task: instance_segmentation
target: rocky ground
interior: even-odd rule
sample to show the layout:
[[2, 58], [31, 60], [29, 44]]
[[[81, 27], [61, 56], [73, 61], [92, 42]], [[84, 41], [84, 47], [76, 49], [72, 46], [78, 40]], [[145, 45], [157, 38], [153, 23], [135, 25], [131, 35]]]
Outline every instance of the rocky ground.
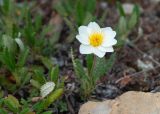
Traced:
[[[159, 112], [152, 112], [153, 110], [149, 110], [145, 102], [147, 102], [154, 107], [153, 109], [160, 109], [158, 102], [160, 102], [160, 97], [159, 93], [155, 94], [151, 94], [160, 91], [160, 4], [159, 0], [135, 0], [134, 2], [130, 0], [122, 0], [122, 3], [131, 3], [129, 4], [137, 3], [141, 8], [140, 22], [137, 26], [129, 36], [128, 39], [133, 42], [133, 45], [126, 43], [122, 49], [116, 49], [117, 57], [113, 67], [105, 76], [101, 79], [92, 95], [92, 100], [100, 101], [103, 100], [108, 100], [101, 103], [90, 102], [84, 105], [80, 111], [80, 114], [141, 114], [141, 112], [131, 112], [130, 108], [134, 108], [137, 111], [138, 106], [145, 107], [139, 110], [143, 112], [142, 114], [155, 114], [160, 114]], [[64, 40], [69, 31], [69, 29], [63, 22], [61, 17], [54, 11], [52, 9], [49, 2], [45, 2], [48, 0], [40, 0], [37, 6], [32, 10], [38, 10], [45, 16], [44, 23], [49, 21], [51, 24], [56, 25], [58, 31], [62, 31], [59, 38], [57, 46], [56, 44], [57, 49], [53, 55], [53, 59], [58, 62], [57, 63], [60, 67], [62, 76], [64, 75], [69, 77], [69, 79], [66, 83], [66, 90], [68, 90], [65, 94], [63, 99], [67, 102], [68, 110], [65, 114], [75, 114], [79, 112], [80, 107], [85, 101], [80, 101], [79, 90], [79, 84], [76, 79], [73, 69], [73, 67], [69, 51], [71, 47], [78, 50], [74, 50], [75, 56], [84, 59], [83, 55], [80, 55], [78, 51], [79, 43], [76, 41], [70, 44], [65, 43]], [[113, 0], [113, 4], [112, 2], [108, 4], [99, 3], [99, 7], [104, 7], [108, 10], [104, 25], [115, 27], [119, 17], [116, 6]], [[109, 110], [113, 113], [108, 112], [98, 113], [91, 113], [87, 111], [92, 111], [99, 110], [103, 111], [103, 107], [108, 107], [108, 111]], [[98, 109], [97, 105], [102, 104], [102, 108]], [[133, 103], [135, 107], [130, 107], [126, 108], [126, 106], [133, 106]], [[142, 91], [140, 92], [128, 92], [129, 91]], [[151, 92], [149, 93], [141, 93], [141, 92]], [[112, 111], [112, 107], [113, 108], [117, 110]], [[138, 105], [137, 102], [143, 103]], [[120, 113], [118, 111], [122, 109]], [[21, 2], [20, 0], [16, 1]], [[89, 109], [84, 108], [88, 107]], [[134, 101], [132, 100], [134, 97]], [[148, 109], [146, 113], [146, 109]], [[114, 99], [116, 100], [109, 100]]]
[[[154, 1], [143, 1], [138, 4], [141, 4], [142, 12], [140, 18], [140, 22], [137, 28], [134, 32], [130, 34], [129, 39], [135, 43], [132, 45], [126, 44], [123, 49], [118, 52], [117, 56], [118, 56], [113, 68], [108, 75], [103, 78], [103, 84], [98, 85], [95, 91], [95, 97], [99, 99], [111, 99], [116, 98], [115, 100], [109, 100], [102, 102], [89, 102], [82, 106], [81, 110], [80, 110], [79, 114], [138, 114], [160, 114], [160, 108], [158, 104], [159, 98], [159, 93], [154, 93], [160, 91], [160, 57], [159, 59], [160, 53], [160, 14], [159, 16], [160, 10], [160, 2]], [[138, 30], [143, 30], [143, 36], [136, 36]], [[148, 92], [150, 93], [134, 92], [126, 92], [128, 91], [139, 91]], [[112, 23], [109, 19], [108, 23]], [[121, 93], [121, 96], [117, 98]]]
[[[113, 67], [109, 73], [105, 76], [103, 78], [100, 84], [98, 85], [93, 94], [93, 99], [103, 100], [106, 99], [113, 99], [122, 94], [128, 91], [133, 91], [154, 92], [159, 92], [160, 90], [160, 57], [159, 59], [160, 53], [160, 8], [159, 10], [160, 3], [155, 1], [142, 1], [144, 2], [139, 2], [140, 5], [142, 10], [139, 24], [135, 30], [129, 35], [129, 39], [134, 42], [134, 45], [132, 45], [126, 44], [122, 49], [117, 52], [117, 59]], [[114, 6], [110, 6], [109, 5], [108, 10], [112, 11], [108, 14], [106, 21], [106, 25], [111, 24], [114, 26], [114, 24], [117, 20], [117, 15], [112, 15], [112, 14], [115, 10], [115, 14], [116, 14], [116, 10]], [[73, 94], [68, 97], [71, 98], [71, 101], [76, 98]], [[139, 32], [143, 31], [142, 35], [138, 37], [137, 33], [139, 30]], [[72, 104], [72, 105], [75, 109], [76, 104]], [[123, 114], [132, 114], [130, 113], [121, 113]], [[111, 114], [109, 113], [104, 113], [107, 114]], [[153, 100], [154, 102], [154, 97]]]

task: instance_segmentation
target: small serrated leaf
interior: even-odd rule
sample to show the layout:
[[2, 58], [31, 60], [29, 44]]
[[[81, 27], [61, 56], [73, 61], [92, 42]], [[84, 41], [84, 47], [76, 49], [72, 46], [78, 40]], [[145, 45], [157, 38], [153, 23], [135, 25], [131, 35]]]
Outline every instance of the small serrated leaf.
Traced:
[[96, 58], [96, 62], [93, 71], [92, 69], [92, 74], [94, 81], [94, 83], [100, 79], [100, 77], [102, 77], [105, 73], [109, 72], [108, 71], [112, 66], [115, 60], [115, 54], [112, 54], [108, 60], [107, 59], [107, 62], [105, 58]]
[[133, 9], [132, 14], [128, 22], [128, 27], [129, 29], [133, 29], [138, 22], [139, 16], [139, 11], [140, 13], [138, 5], [135, 5]]
[[96, 57], [94, 66], [92, 70], [91, 69], [92, 73], [91, 71], [91, 75], [93, 78], [95, 83], [97, 80], [98, 79], [106, 73], [106, 69], [107, 65], [106, 67], [106, 62], [105, 58], [100, 58]]
[[64, 91], [64, 89], [62, 88], [60, 88], [56, 90], [51, 93], [50, 94], [47, 98], [46, 100], [45, 98], [45, 104], [44, 109], [48, 107], [50, 105], [52, 105], [50, 104], [54, 102], [60, 97], [61, 97]]
[[37, 88], [38, 90], [41, 86], [41, 85], [38, 81], [31, 79], [30, 81], [31, 85]]
[[13, 102], [14, 106], [18, 108], [19, 106], [20, 108], [20, 106], [19, 102], [17, 98], [11, 95], [8, 95], [8, 98], [6, 98]]
[[125, 17], [125, 13], [121, 3], [118, 1], [117, 4], [118, 10], [120, 14], [120, 15]]
[[59, 67], [57, 65], [56, 67], [51, 69], [50, 76], [51, 81], [55, 82], [57, 85], [59, 73]]
[[24, 50], [24, 51], [19, 54], [19, 59], [17, 65], [19, 67], [23, 67], [25, 65], [27, 58], [29, 54], [29, 49], [27, 48], [25, 49]]
[[88, 76], [87, 76], [85, 71], [83, 67], [81, 62], [77, 59], [75, 61], [75, 65], [76, 63], [74, 70], [75, 68], [76, 75], [77, 75], [79, 79], [87, 79]]
[[122, 16], [122, 18], [121, 16], [118, 24], [118, 31], [117, 31], [119, 35], [122, 35], [126, 33], [127, 29], [127, 22], [125, 18], [125, 17]]
[[41, 56], [40, 58], [42, 62], [45, 66], [45, 67], [49, 69], [53, 67], [53, 61], [50, 59], [46, 57]]
[[14, 113], [18, 112], [18, 109], [20, 106], [19, 102], [14, 96], [10, 95], [6, 98], [5, 97], [4, 103], [9, 109], [10, 110], [14, 112]]
[[40, 83], [42, 86], [46, 81], [45, 77], [42, 71], [37, 69], [38, 70], [34, 70], [35, 75], [34, 78], [34, 79]]
[[10, 52], [14, 53], [15, 52], [17, 47], [16, 48], [16, 43], [14, 39], [7, 35], [3, 35], [2, 37], [4, 48], [7, 48], [9, 52]]

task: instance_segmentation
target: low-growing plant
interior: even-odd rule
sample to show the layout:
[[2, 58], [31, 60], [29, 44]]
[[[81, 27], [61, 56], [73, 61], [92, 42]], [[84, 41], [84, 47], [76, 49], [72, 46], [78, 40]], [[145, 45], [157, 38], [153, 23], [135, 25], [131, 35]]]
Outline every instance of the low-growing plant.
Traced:
[[[33, 79], [30, 81], [32, 85], [36, 88], [37, 88], [38, 92], [40, 89], [41, 93], [42, 99], [41, 101], [36, 103], [33, 107], [34, 110], [38, 113], [39, 113], [45, 109], [49, 108], [48, 107], [62, 96], [64, 92], [64, 83], [65, 79], [64, 78], [60, 80], [59, 75], [59, 69], [57, 65], [56, 67], [52, 68], [50, 68], [48, 75], [49, 76], [45, 76], [40, 70], [35, 70], [35, 75], [33, 75]], [[47, 77], [48, 77], [48, 79], [44, 78]]]
[[[61, 97], [63, 96], [65, 90], [64, 83], [66, 79], [59, 76], [59, 67], [55, 65], [51, 57], [57, 37], [61, 33], [53, 33], [49, 31], [55, 27], [49, 25], [49, 23], [43, 22], [44, 17], [37, 13], [31, 11], [31, 7], [34, 7], [35, 4], [27, 4], [28, 2], [17, 3], [13, 0], [0, 0], [0, 114], [11, 114], [9, 113], [18, 114], [49, 114], [54, 113], [54, 109], [60, 108], [59, 112], [67, 111], [67, 107], [66, 103], [62, 101]], [[137, 5], [134, 6], [131, 16], [125, 14], [121, 4], [118, 1], [117, 5], [120, 13], [120, 19], [117, 26], [116, 31], [113, 31], [111, 27], [100, 28], [98, 24], [90, 21], [94, 21], [98, 18], [95, 14], [97, 0], [59, 0], [54, 7], [58, 13], [62, 16], [66, 25], [70, 28], [69, 38], [65, 41], [72, 42], [75, 38], [77, 27], [79, 33], [76, 37], [81, 44], [79, 49], [81, 54], [87, 54], [84, 62], [74, 57], [73, 50], [71, 50], [72, 61], [75, 73], [80, 84], [80, 91], [82, 99], [86, 100], [90, 97], [101, 77], [105, 75], [110, 70], [116, 59], [116, 53], [110, 54], [106, 57], [104, 57], [107, 52], [114, 52], [113, 45], [117, 44], [122, 47], [127, 40], [127, 37], [138, 22], [139, 16], [139, 9]], [[81, 25], [85, 25], [89, 22], [88, 26], [79, 26]], [[49, 106], [52, 106], [52, 110], [50, 110]], [[117, 32], [117, 40], [115, 38]]]
[[[50, 36], [47, 35], [50, 29], [54, 28], [48, 24], [43, 25], [43, 17], [36, 13], [33, 16], [31, 11], [30, 6], [26, 5], [26, 2], [19, 4], [12, 0], [2, 0], [0, 6], [0, 39], [0, 99], [0, 113], [5, 114], [11, 113], [16, 114], [46, 114], [50, 114], [54, 111], [47, 111], [48, 107], [53, 103], [57, 104], [57, 100], [61, 97], [64, 92], [64, 79], [60, 79], [59, 74], [59, 70], [58, 66], [54, 67], [53, 62], [50, 58], [51, 52], [54, 48], [53, 45], [56, 42], [51, 42], [53, 38], [51, 33]], [[24, 91], [26, 87], [29, 91], [26, 97], [28, 98], [19, 100], [15, 97], [19, 96], [19, 91]], [[54, 89], [50, 89], [48, 94], [44, 96], [44, 94], [49, 88], [45, 89], [41, 89], [45, 84], [49, 84], [46, 82], [52, 82], [56, 86], [50, 86]], [[34, 104], [32, 100], [35, 96], [39, 99]], [[48, 74], [43, 73], [48, 71]], [[47, 52], [48, 49], [50, 52]], [[13, 95], [9, 95], [9, 93]], [[7, 94], [4, 93], [7, 92]]]
[[54, 112], [50, 111], [43, 111], [37, 112], [32, 108], [35, 107], [41, 107], [41, 106], [40, 104], [36, 104], [32, 106], [34, 107], [30, 106], [31, 104], [31, 102], [29, 102], [23, 99], [20, 101], [15, 97], [11, 95], [8, 95], [7, 97], [0, 100], [0, 114], [7, 114], [11, 113], [16, 114], [36, 114], [34, 113], [39, 114], [51, 114]]
[[[44, 78], [46, 77], [41, 71], [37, 70], [34, 71], [33, 79], [30, 80], [30, 83], [35, 87], [35, 91], [32, 87], [31, 92], [38, 91], [38, 96], [30, 96], [27, 101], [23, 99], [20, 101], [15, 97], [13, 95], [9, 95], [6, 97], [1, 99], [0, 102], [0, 113], [7, 114], [10, 112], [14, 113], [15, 114], [26, 114], [30, 113], [42, 114], [51, 114], [54, 112], [52, 111], [46, 111], [50, 105], [55, 103], [58, 99], [60, 99], [64, 92], [64, 81], [65, 79], [60, 80], [59, 75], [59, 69], [56, 65], [56, 67], [50, 69], [50, 70], [48, 75], [49, 79]], [[35, 103], [32, 102], [34, 98], [38, 100], [34, 101]]]
[[118, 42], [119, 42], [118, 44], [120, 47], [124, 45], [124, 43], [129, 39], [127, 39], [129, 34], [130, 34], [138, 23], [139, 22], [140, 10], [138, 5], [134, 5], [132, 12], [130, 15], [125, 14], [125, 12], [121, 3], [119, 2], [117, 2], [117, 6], [120, 16], [120, 18], [117, 25], [116, 30], [118, 38]]
[[[2, 0], [3, 5], [2, 3], [0, 6], [0, 17], [1, 15], [0, 21], [0, 25], [1, 25], [0, 29], [2, 33], [2, 34], [6, 34], [13, 38], [17, 37], [20, 32], [21, 34], [21, 39], [24, 43], [26, 45], [30, 47], [31, 49], [31, 53], [34, 53], [48, 55], [48, 52], [45, 51], [49, 50], [53, 51], [53, 46], [55, 42], [54, 37], [52, 37], [54, 33], [49, 32], [51, 33], [48, 36], [49, 30], [54, 29], [55, 28], [47, 23], [44, 25], [42, 21], [43, 19], [43, 17], [38, 13], [34, 12], [34, 15], [32, 15], [32, 12], [31, 7], [34, 7], [35, 3], [29, 4], [26, 2], [19, 4], [12, 0]], [[48, 38], [45, 38], [46, 37]]]
[[[3, 69], [0, 69], [6, 71], [3, 73], [1, 73], [0, 81], [2, 85], [6, 87], [10, 90], [13, 91], [18, 87], [22, 86], [29, 81], [30, 77], [31, 77], [30, 73], [28, 73], [27, 67], [25, 65], [27, 58], [29, 54], [29, 49], [23, 45], [23, 41], [22, 43], [21, 38], [18, 37], [14, 39], [7, 35], [3, 35], [2, 38], [2, 47], [0, 49], [1, 50], [0, 55], [0, 62], [2, 63], [1, 66], [3, 66]], [[11, 81], [16, 83], [16, 85], [14, 84], [9, 83], [7, 80], [7, 77], [10, 78]], [[4, 74], [4, 73], [8, 72], [8, 75]], [[11, 86], [9, 85], [11, 84]]]
[[[72, 59], [73, 64], [76, 75], [78, 78], [80, 82], [81, 91], [80, 91], [84, 99], [89, 98], [91, 94], [95, 88], [97, 81], [106, 73], [107, 73], [112, 66], [115, 61], [116, 55], [117, 54], [113, 54], [109, 57], [108, 61], [104, 58], [100, 58], [104, 56], [105, 52], [113, 52], [113, 48], [108, 46], [110, 43], [111, 45], [116, 44], [114, 40], [109, 41], [109, 40], [107, 42], [102, 39], [106, 37], [107, 37], [107, 39], [111, 39], [115, 37], [115, 33], [109, 32], [105, 34], [103, 32], [105, 29], [109, 31], [109, 30], [112, 31], [112, 29], [108, 27], [100, 29], [100, 27], [95, 23], [91, 22], [87, 27], [85, 26], [80, 26], [78, 30], [80, 34], [75, 37], [83, 44], [80, 45], [80, 49], [79, 49], [81, 54], [96, 54], [94, 55], [87, 55], [86, 60], [86, 68], [84, 68], [84, 66], [80, 60], [74, 58], [73, 51], [71, 51]], [[118, 10], [120, 14], [120, 18], [118, 24], [116, 28], [117, 38], [118, 44], [117, 42], [118, 47], [122, 47], [124, 44], [128, 42], [127, 36], [128, 38], [128, 36], [137, 24], [139, 19], [140, 14], [138, 5], [134, 5], [133, 12], [132, 10], [131, 16], [126, 15], [122, 6], [118, 1], [117, 4]], [[106, 42], [106, 44], [101, 47], [98, 47], [104, 42]], [[102, 33], [103, 35], [100, 34]]]
[[91, 22], [87, 25], [89, 26], [80, 26], [79, 29], [79, 33], [76, 37], [82, 44], [80, 45], [80, 49], [79, 49], [81, 54], [89, 54], [86, 58], [87, 69], [84, 69], [83, 65], [80, 61], [79, 59], [75, 59], [72, 51], [71, 50], [72, 60], [73, 64], [76, 75], [78, 78], [80, 82], [81, 86], [80, 85], [81, 91], [79, 92], [81, 92], [83, 99], [88, 99], [95, 88], [97, 82], [101, 77], [105, 75], [105, 74], [112, 66], [114, 62], [115, 58], [115, 54], [112, 54], [108, 60], [107, 62], [105, 58], [103, 58], [106, 52], [112, 52], [114, 51], [112, 46], [116, 44], [117, 42], [114, 38], [116, 34], [115, 30], [114, 32], [110, 27], [102, 28], [100, 28], [98, 24], [94, 22]]

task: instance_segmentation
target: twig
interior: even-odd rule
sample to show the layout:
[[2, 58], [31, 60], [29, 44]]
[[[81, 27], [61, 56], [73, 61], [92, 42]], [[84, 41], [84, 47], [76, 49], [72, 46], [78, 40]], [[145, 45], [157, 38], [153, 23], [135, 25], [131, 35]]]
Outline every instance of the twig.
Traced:
[[140, 74], [146, 72], [157, 69], [158, 68], [160, 68], [160, 65], [157, 66], [152, 69], [148, 69], [144, 70], [131, 74], [127, 75], [130, 76], [135, 76]]
[[68, 97], [69, 96], [65, 95], [66, 103], [67, 101], [68, 108], [71, 113], [71, 114], [75, 114], [75, 112], [69, 100], [68, 101]]
[[142, 51], [136, 46], [133, 44], [135, 43], [133, 43], [129, 40], [127, 40], [127, 44], [132, 47], [136, 50], [141, 54], [145, 56], [143, 57], [147, 57], [151, 60], [156, 64], [159, 66], [160, 66], [160, 63], [156, 60], [150, 55], [147, 54]]

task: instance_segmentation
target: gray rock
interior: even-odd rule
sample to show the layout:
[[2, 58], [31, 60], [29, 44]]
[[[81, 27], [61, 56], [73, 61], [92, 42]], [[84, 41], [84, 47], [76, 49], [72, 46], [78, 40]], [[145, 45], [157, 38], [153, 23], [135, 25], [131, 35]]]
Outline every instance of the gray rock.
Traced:
[[160, 93], [152, 93], [138, 92], [130, 91], [125, 93], [119, 97], [113, 100], [108, 100], [101, 102], [96, 102], [90, 101], [81, 106], [79, 113], [80, 114], [160, 114]]

